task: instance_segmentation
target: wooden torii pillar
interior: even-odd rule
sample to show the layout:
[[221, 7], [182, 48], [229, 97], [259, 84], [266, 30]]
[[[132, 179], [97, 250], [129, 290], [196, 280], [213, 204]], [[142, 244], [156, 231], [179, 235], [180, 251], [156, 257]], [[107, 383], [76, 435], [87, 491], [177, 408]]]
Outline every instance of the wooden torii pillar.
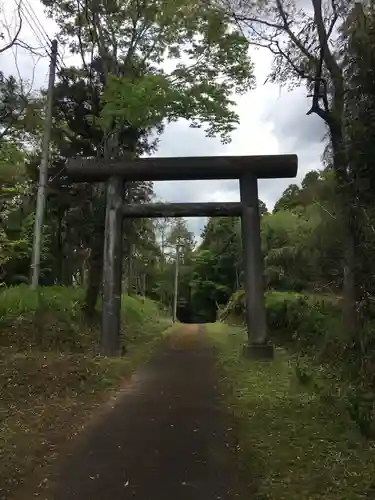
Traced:
[[[103, 285], [103, 302], [101, 340], [101, 353], [106, 356], [116, 356], [120, 354], [120, 326], [122, 263], [122, 218], [212, 216], [241, 216], [242, 238], [243, 242], [246, 308], [246, 321], [249, 341], [245, 349], [247, 355], [257, 358], [272, 358], [274, 349], [268, 343], [268, 337], [264, 299], [263, 259], [261, 249], [258, 192], [258, 179], [283, 178], [291, 178], [297, 175], [298, 160], [296, 155], [267, 155], [261, 156], [163, 157], [115, 160], [98, 160], [75, 159], [67, 162], [66, 173], [72, 182], [107, 182], [107, 201], [104, 246]], [[215, 179], [239, 179], [240, 187], [240, 203], [213, 203], [123, 204], [124, 182], [143, 181], [194, 180], [212, 180]]]

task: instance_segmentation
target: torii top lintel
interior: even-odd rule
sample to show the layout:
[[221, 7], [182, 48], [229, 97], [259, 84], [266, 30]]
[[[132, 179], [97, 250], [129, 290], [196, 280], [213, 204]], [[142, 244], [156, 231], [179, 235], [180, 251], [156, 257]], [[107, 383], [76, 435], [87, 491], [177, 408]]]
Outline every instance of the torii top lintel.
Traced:
[[180, 157], [152, 157], [132, 159], [105, 160], [99, 159], [92, 160], [86, 159], [72, 159], [67, 162], [66, 173], [71, 180], [77, 182], [100, 182], [105, 181], [112, 176], [118, 176], [127, 181], [152, 181], [230, 179], [237, 179], [246, 174], [250, 174], [257, 178], [286, 178], [297, 177], [298, 160], [296, 155], [289, 154], [287, 155], [232, 156]]

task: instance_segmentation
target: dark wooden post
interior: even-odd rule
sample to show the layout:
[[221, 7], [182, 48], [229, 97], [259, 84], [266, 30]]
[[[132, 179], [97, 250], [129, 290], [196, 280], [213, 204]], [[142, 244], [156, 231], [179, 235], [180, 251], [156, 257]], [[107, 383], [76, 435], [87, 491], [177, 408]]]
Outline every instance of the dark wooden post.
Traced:
[[273, 348], [267, 344], [267, 328], [264, 298], [263, 258], [261, 248], [260, 223], [258, 192], [258, 182], [256, 176], [249, 174], [243, 174], [240, 179], [240, 193], [242, 205], [242, 218], [241, 223], [242, 233], [244, 268], [244, 281], [246, 308], [246, 321], [249, 339], [248, 345], [245, 347], [245, 351], [250, 357], [259, 358], [272, 358], [273, 354]]
[[102, 317], [101, 344], [101, 354], [107, 356], [115, 356], [120, 355], [121, 300], [122, 264], [122, 230], [123, 216], [122, 212], [123, 204], [123, 180], [119, 177], [110, 177], [107, 184], [106, 203], [106, 215], [104, 245], [103, 278], [103, 294]]

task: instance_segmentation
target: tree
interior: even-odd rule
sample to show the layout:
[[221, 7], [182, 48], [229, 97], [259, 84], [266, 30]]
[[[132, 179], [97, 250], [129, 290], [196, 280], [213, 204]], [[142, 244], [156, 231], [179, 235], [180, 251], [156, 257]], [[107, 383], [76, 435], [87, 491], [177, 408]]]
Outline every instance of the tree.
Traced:
[[[205, 318], [211, 321], [216, 318], [218, 308], [226, 304], [232, 294], [243, 285], [243, 249], [241, 235], [241, 220], [237, 217], [210, 217], [201, 234], [202, 242], [194, 253], [193, 264], [192, 291], [192, 301], [193, 307], [200, 318]], [[258, 200], [261, 220], [265, 219], [268, 213], [266, 205], [262, 200]]]
[[0, 70], [0, 140], [2, 144], [4, 140], [22, 141], [23, 144], [28, 143], [32, 143], [36, 135], [38, 138], [42, 126], [41, 113], [43, 103], [39, 96], [34, 95], [30, 92], [25, 93], [21, 82], [11, 75], [6, 78]]
[[[104, 90], [100, 60], [94, 60], [87, 68], [89, 72], [82, 68], [68, 68], [60, 71], [60, 80], [55, 89], [56, 104], [53, 137], [55, 148], [55, 170], [59, 172], [67, 159], [80, 155], [91, 158], [105, 155], [105, 132], [95, 124], [100, 118], [102, 108], [100, 97]], [[85, 220], [85, 231], [79, 231], [77, 244], [63, 251], [61, 242], [59, 255], [67, 257], [78, 247], [89, 248], [86, 303], [87, 312], [91, 315], [95, 307], [101, 284], [105, 203], [105, 196], [103, 186], [92, 186], [88, 184], [74, 186], [61, 184], [55, 193], [56, 221], [58, 225], [65, 226], [64, 237], [72, 237], [75, 226], [80, 227], [80, 220]], [[118, 137], [120, 141], [119, 154], [126, 154], [131, 150], [134, 154], [151, 153], [154, 144], [146, 140], [152, 131], [145, 129], [136, 130], [131, 127], [124, 127]], [[134, 242], [130, 243], [141, 230], [142, 220], [124, 222], [126, 236], [124, 248], [128, 274], [126, 285], [130, 293], [132, 288], [132, 269], [131, 265]], [[152, 188], [149, 182], [127, 184], [123, 195], [127, 197], [131, 186], [132, 202], [149, 201], [152, 194]]]
[[[60, 40], [74, 52], [81, 55], [82, 67], [61, 75], [63, 86], [67, 86], [68, 79], [73, 80], [66, 90], [73, 86], [79, 97], [77, 113], [68, 127], [61, 127], [61, 132], [67, 135], [70, 143], [72, 134], [79, 138], [80, 151], [72, 144], [77, 153], [86, 154], [94, 148], [87, 149], [87, 144], [95, 144], [96, 154], [106, 158], [116, 157], [125, 152], [133, 156], [154, 148], [157, 142], [153, 137], [161, 133], [166, 123], [182, 118], [188, 119], [194, 127], [206, 124], [208, 136], [218, 135], [226, 142], [239, 119], [232, 108], [233, 102], [230, 96], [234, 92], [243, 92], [253, 86], [252, 66], [248, 58], [246, 40], [239, 32], [229, 28], [229, 20], [217, 9], [208, 9], [196, 0], [192, 0], [187, 4], [181, 1], [161, 0], [140, 3], [136, 0], [100, 3], [95, 0], [87, 0], [83, 6], [81, 0], [69, 0], [63, 3], [56, 0], [44, 0], [44, 5], [60, 27]], [[91, 253], [91, 261], [100, 284], [102, 253], [102, 226], [99, 226], [95, 238], [97, 251]], [[166, 62], [171, 59], [177, 61], [172, 70], [165, 70]], [[93, 296], [99, 288], [96, 283]], [[82, 143], [82, 135], [87, 142]]]
[[265, 3], [239, 2], [235, 0], [219, 0], [214, 4], [219, 4], [246, 33], [251, 44], [269, 49], [274, 56], [273, 66], [269, 77], [271, 81], [283, 84], [297, 85], [306, 84], [312, 94], [312, 105], [307, 114], [315, 113], [323, 120], [328, 128], [332, 153], [332, 164], [336, 177], [341, 203], [340, 217], [344, 232], [344, 291], [343, 312], [346, 318], [345, 322], [351, 337], [355, 337], [358, 325], [356, 312], [357, 288], [355, 277], [357, 237], [356, 210], [354, 205], [351, 177], [345, 144], [344, 128], [345, 84], [340, 46], [337, 34], [338, 29], [346, 18], [349, 4], [332, 0], [312, 0], [312, 10], [300, 8], [294, 0], [270, 0]]
[[313, 170], [313, 171], [308, 172], [305, 176], [301, 184], [302, 189], [306, 189], [310, 187], [311, 186], [315, 186], [318, 181], [319, 183], [320, 177], [320, 175], [318, 171]]
[[180, 256], [183, 260], [184, 255], [189, 255], [194, 249], [195, 245], [195, 241], [193, 233], [188, 229], [187, 224], [185, 219], [181, 218], [176, 218], [171, 220], [171, 225], [167, 240], [167, 245], [174, 247], [175, 246], [181, 246], [181, 252]]
[[[178, 276], [178, 293], [177, 312], [182, 310], [187, 311], [190, 307], [190, 284], [192, 276], [193, 257], [193, 252], [195, 248], [195, 241], [194, 234], [189, 230], [185, 219], [181, 218], [172, 219], [170, 231], [167, 239], [167, 243], [171, 249], [171, 260], [173, 271], [171, 274], [172, 279], [170, 283], [173, 284], [174, 282], [176, 267], [176, 259], [178, 259], [178, 265], [179, 269]], [[174, 288], [172, 288], [173, 294], [174, 296]]]
[[239, 218], [219, 217], [209, 218], [201, 236], [202, 241], [194, 256], [192, 287], [192, 297], [193, 305], [199, 315], [207, 315], [209, 319], [215, 318], [218, 306], [226, 303], [233, 292], [239, 288], [242, 274], [242, 259], [240, 223]]
[[287, 187], [284, 191], [280, 199], [275, 204], [273, 212], [275, 213], [281, 210], [289, 210], [294, 208], [299, 205], [299, 200], [300, 188], [296, 184], [292, 184]]
[[[39, 97], [30, 93], [24, 95], [22, 83], [12, 76], [6, 77], [0, 71], [0, 211], [1, 241], [0, 251], [1, 257], [0, 280], [7, 284], [27, 281], [32, 241], [32, 228], [34, 217], [33, 185], [29, 177], [29, 158], [35, 142], [39, 136], [41, 101]], [[42, 267], [45, 271], [46, 258], [46, 246], [43, 246]]]
[[[344, 56], [343, 62], [346, 85], [345, 112], [344, 128], [354, 196], [354, 203], [356, 208], [357, 224], [358, 259], [356, 264], [356, 277], [358, 285], [357, 306], [362, 324], [371, 317], [372, 302], [375, 295], [373, 259], [375, 247], [374, 234], [375, 212], [374, 208], [375, 178], [373, 171], [374, 145], [374, 139], [375, 95], [374, 91], [375, 77], [375, 61], [374, 57], [375, 37], [375, 17], [373, 6], [367, 6], [357, 3], [352, 8], [341, 30]], [[355, 344], [358, 349], [362, 351], [366, 343], [364, 336], [367, 329], [362, 329], [362, 336], [356, 340]]]
[[[90, 76], [90, 69], [86, 60], [96, 54], [100, 61], [102, 78], [105, 88], [102, 98], [103, 107], [100, 125], [106, 130], [119, 130], [124, 124], [138, 129], [144, 127], [159, 127], [164, 120], [173, 121], [182, 117], [191, 121], [193, 126], [208, 124], [207, 134], [219, 135], [226, 141], [239, 118], [232, 109], [233, 102], [229, 96], [234, 92], [244, 92], [253, 86], [252, 66], [247, 55], [247, 42], [240, 33], [229, 28], [229, 19], [217, 9], [207, 7], [194, 0], [188, 2], [165, 0], [155, 0], [141, 4], [134, 0], [127, 2], [110, 2], [99, 6], [97, 0], [88, 0], [83, 8], [80, 0], [69, 0], [63, 3], [53, 0], [43, 0], [50, 14], [60, 25], [62, 42], [68, 44], [72, 51], [81, 54], [86, 72]], [[179, 61], [169, 73], [162, 66], [171, 58]]]
[[268, 211], [266, 204], [261, 200], [259, 200], [259, 213], [261, 217], [264, 215], [265, 215], [269, 212]]

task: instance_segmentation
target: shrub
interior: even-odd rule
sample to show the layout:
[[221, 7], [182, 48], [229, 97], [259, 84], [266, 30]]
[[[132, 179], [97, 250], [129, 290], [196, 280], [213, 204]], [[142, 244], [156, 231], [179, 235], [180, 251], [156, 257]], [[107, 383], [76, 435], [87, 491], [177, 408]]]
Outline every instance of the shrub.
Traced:
[[[327, 296], [321, 296], [288, 292], [268, 291], [265, 297], [266, 314], [271, 337], [275, 340], [284, 343], [298, 342], [301, 347], [317, 346], [326, 347], [329, 342], [335, 342], [335, 336], [341, 332], [341, 317], [339, 305], [337, 299]], [[233, 323], [245, 320], [245, 299], [243, 290], [238, 290], [230, 299], [226, 307], [222, 312], [221, 319]]]
[[[96, 351], [99, 339], [99, 322], [95, 320], [88, 325], [83, 312], [83, 290], [78, 288], [59, 286], [43, 287], [36, 291], [25, 285], [21, 285], [3, 289], [0, 293], [0, 347], [12, 348], [16, 350], [27, 350], [35, 348], [45, 351], [54, 350], [59, 350], [63, 352], [73, 352]], [[156, 303], [146, 298], [124, 296], [122, 300], [122, 339], [127, 344], [131, 343], [140, 335], [154, 335], [155, 328], [160, 330], [160, 324], [161, 314]]]
[[20, 350], [31, 349], [35, 347], [44, 350], [49, 350], [53, 349], [76, 352], [88, 349], [94, 342], [94, 336], [90, 335], [92, 330], [84, 328], [84, 320], [81, 310], [83, 295], [83, 291], [77, 288], [58, 286], [47, 287], [32, 291], [27, 285], [20, 285], [4, 289], [0, 295], [0, 345], [4, 347], [10, 347]]
[[328, 340], [327, 335], [330, 332], [337, 333], [338, 328], [341, 324], [340, 317], [340, 309], [336, 300], [327, 296], [320, 296], [286, 292], [270, 292], [266, 294], [266, 305], [267, 319], [271, 334], [277, 339], [284, 343], [294, 342], [297, 341], [301, 347], [306, 347], [317, 346], [324, 347]]

